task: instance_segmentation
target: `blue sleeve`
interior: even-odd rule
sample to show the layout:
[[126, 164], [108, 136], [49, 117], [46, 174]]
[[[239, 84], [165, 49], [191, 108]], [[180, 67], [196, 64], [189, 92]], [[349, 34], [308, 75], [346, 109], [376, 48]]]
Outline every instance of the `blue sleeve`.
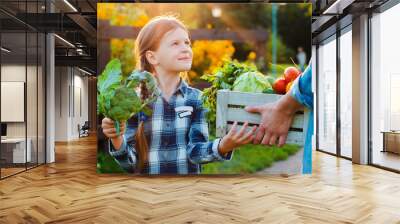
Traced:
[[304, 148], [303, 156], [302, 171], [303, 174], [311, 174], [312, 172], [312, 138], [314, 130], [313, 110], [309, 110], [309, 114], [308, 127]]
[[294, 82], [292, 87], [290, 91], [290, 95], [294, 97], [298, 102], [307, 107], [311, 109], [313, 108], [313, 103], [312, 82], [312, 75], [311, 64], [309, 64], [305, 70]]
[[200, 97], [198, 100], [199, 104], [193, 112], [193, 116], [189, 132], [188, 157], [191, 162], [195, 164], [202, 164], [211, 162], [216, 161], [220, 161], [231, 160], [232, 156], [232, 151], [225, 155], [221, 155], [218, 150], [218, 147], [221, 140], [222, 139], [218, 138], [213, 141], [209, 141], [208, 137], [208, 125], [206, 117], [207, 110], [203, 107], [202, 102]]
[[305, 141], [303, 157], [302, 170], [302, 174], [312, 174], [312, 136], [314, 131], [313, 128], [313, 103], [312, 80], [312, 68], [310, 63], [302, 74], [302, 75], [297, 78], [294, 82], [289, 94], [297, 101], [309, 109], [309, 119], [307, 127], [307, 133]]

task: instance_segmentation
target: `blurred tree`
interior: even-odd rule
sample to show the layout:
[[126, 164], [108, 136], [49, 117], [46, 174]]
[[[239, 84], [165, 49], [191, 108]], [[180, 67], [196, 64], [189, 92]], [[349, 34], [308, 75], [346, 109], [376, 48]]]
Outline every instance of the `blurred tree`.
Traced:
[[130, 26], [141, 27], [145, 25], [149, 20], [149, 18], [144, 9], [136, 6], [135, 4], [130, 4], [124, 3], [126, 4], [116, 3], [103, 3], [98, 5], [98, 19], [109, 20], [111, 25], [118, 26]]
[[[276, 44], [277, 42], [277, 63], [286, 64], [291, 64], [291, 62], [290, 57], [295, 58], [293, 55], [295, 55], [295, 53], [294, 49], [288, 47], [283, 43], [282, 38], [278, 34]], [[272, 59], [272, 40], [273, 39], [269, 38], [266, 44], [266, 58], [265, 56], [266, 67], [269, 68], [271, 67]], [[282, 74], [277, 74], [278, 76]]]
[[111, 39], [111, 58], [118, 58], [122, 63], [122, 69], [123, 75], [129, 75], [132, 70], [135, 69], [136, 63], [134, 55], [134, 39]]
[[[286, 61], [290, 61], [290, 57], [295, 58], [297, 47], [302, 46], [306, 51], [308, 58], [311, 56], [311, 20], [312, 10], [310, 2], [301, 4], [295, 3], [297, 4], [279, 4], [278, 17], [278, 33], [280, 37], [279, 44], [284, 47], [285, 45]], [[272, 23], [271, 12], [271, 4], [265, 4], [262, 8], [259, 3], [253, 3], [244, 8], [242, 4], [226, 4], [222, 5], [222, 14], [221, 19], [225, 22], [227, 26], [232, 26], [251, 29], [259, 27], [270, 29]], [[278, 62], [282, 61], [282, 53], [278, 51]], [[286, 50], [286, 48], [290, 48], [290, 50]], [[269, 57], [269, 61], [273, 58]]]
[[311, 16], [312, 12], [311, 3], [305, 3], [303, 4], [288, 4], [279, 7], [278, 20], [279, 21], [278, 32], [281, 38], [281, 41], [289, 48], [293, 50], [291, 57], [295, 59], [297, 48], [302, 45], [307, 55], [308, 60], [311, 55]]
[[243, 8], [243, 4], [221, 4], [222, 11], [221, 20], [228, 26], [232, 28], [236, 28], [255, 29], [259, 27], [265, 28], [269, 28], [271, 25], [271, 4], [250, 3], [245, 5], [247, 6]]
[[[200, 4], [187, 3], [183, 4], [159, 4], [139, 3], [135, 4], [123, 3], [103, 3], [98, 5], [98, 19], [110, 20], [111, 25], [141, 27], [150, 19], [155, 16], [162, 15], [174, 15], [183, 20], [189, 29], [203, 28], [224, 30], [249, 29], [254, 29], [261, 28], [270, 30], [272, 22], [271, 17], [271, 9], [272, 4], [250, 3], [245, 5], [237, 3], [229, 4], [204, 3]], [[309, 59], [311, 52], [311, 4], [279, 4], [278, 18], [277, 63], [290, 63], [290, 57], [295, 59], [297, 47], [303, 46]], [[232, 47], [221, 48], [225, 50], [218, 52], [214, 51], [224, 45], [218, 42], [208, 41], [208, 45], [202, 45], [200, 41], [194, 41], [194, 58], [193, 71], [188, 75], [191, 77], [196, 77], [212, 71], [218, 65], [217, 61], [221, 59], [226, 54], [241, 61], [247, 60], [250, 52], [255, 51], [260, 47], [248, 42], [240, 43], [231, 43]], [[133, 46], [133, 40], [115, 40], [111, 42], [112, 57], [117, 57], [126, 63], [123, 71], [128, 71], [134, 67]], [[260, 67], [259, 69], [263, 71], [270, 66], [272, 49], [271, 39], [269, 36], [266, 44], [266, 55], [261, 55], [257, 52], [255, 61]], [[220, 15], [216, 16], [212, 12], [215, 7], [220, 8]]]

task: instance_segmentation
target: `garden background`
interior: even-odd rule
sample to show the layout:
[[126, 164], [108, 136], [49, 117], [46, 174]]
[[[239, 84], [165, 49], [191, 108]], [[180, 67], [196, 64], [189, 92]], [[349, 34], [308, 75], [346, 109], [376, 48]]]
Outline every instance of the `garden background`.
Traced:
[[[109, 60], [116, 58], [121, 59], [123, 72], [126, 76], [135, 68], [134, 45], [135, 38], [140, 30], [151, 18], [161, 15], [175, 15], [186, 24], [190, 32], [192, 40], [193, 58], [192, 70], [187, 73], [186, 78], [190, 85], [200, 89], [208, 88], [211, 84], [200, 77], [212, 74], [228, 60], [234, 60], [247, 65], [255, 65], [259, 71], [265, 75], [276, 78], [282, 76], [284, 68], [297, 64], [296, 56], [298, 47], [302, 47], [307, 55], [307, 62], [311, 54], [311, 4], [281, 4], [247, 3], [243, 4], [207, 3], [98, 3], [98, 71], [102, 71]], [[274, 161], [284, 160], [298, 151], [298, 146], [286, 144], [283, 148], [247, 145], [235, 151], [233, 159], [227, 162], [213, 163], [201, 166], [204, 174], [249, 173], [259, 172], [272, 165]], [[104, 137], [99, 130], [98, 137], [98, 159], [97, 168], [99, 173], [108, 173], [123, 172], [104, 148]], [[214, 138], [212, 130], [210, 138]], [[102, 117], [98, 116], [100, 122]]]

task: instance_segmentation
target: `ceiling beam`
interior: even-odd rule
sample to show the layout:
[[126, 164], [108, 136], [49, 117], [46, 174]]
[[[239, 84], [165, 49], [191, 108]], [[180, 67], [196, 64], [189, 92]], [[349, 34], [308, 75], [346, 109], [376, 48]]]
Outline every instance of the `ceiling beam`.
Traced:
[[71, 66], [82, 67], [86, 67], [92, 70], [92, 71], [96, 71], [97, 63], [97, 62], [96, 58], [89, 56], [55, 56], [55, 65], [58, 66]]
[[68, 14], [67, 16], [72, 20], [79, 26], [92, 38], [96, 38], [97, 36], [97, 32], [96, 28], [93, 27], [82, 15], [78, 14]]

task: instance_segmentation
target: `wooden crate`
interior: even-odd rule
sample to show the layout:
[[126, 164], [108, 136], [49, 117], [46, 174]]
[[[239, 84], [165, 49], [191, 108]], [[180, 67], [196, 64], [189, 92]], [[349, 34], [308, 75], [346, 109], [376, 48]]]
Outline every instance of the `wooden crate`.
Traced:
[[[219, 90], [217, 93], [217, 106], [216, 129], [216, 137], [224, 137], [230, 129], [234, 121], [237, 121], [240, 125], [247, 121], [251, 124], [260, 124], [261, 116], [257, 113], [249, 113], [244, 110], [244, 106], [252, 106], [275, 102], [284, 95], [257, 93], [247, 93], [225, 90]], [[297, 112], [295, 116], [287, 137], [286, 143], [304, 146], [308, 127], [309, 114], [307, 110]]]

